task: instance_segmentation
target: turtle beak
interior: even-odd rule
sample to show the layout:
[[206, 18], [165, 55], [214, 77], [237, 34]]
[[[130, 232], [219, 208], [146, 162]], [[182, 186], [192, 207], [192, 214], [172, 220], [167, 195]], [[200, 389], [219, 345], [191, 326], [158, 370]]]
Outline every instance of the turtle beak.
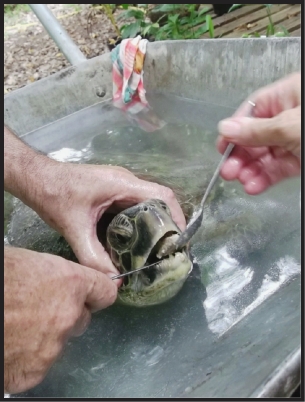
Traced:
[[173, 221], [169, 214], [165, 210], [148, 206], [147, 208], [139, 213], [136, 220], [136, 230], [138, 231], [137, 240], [133, 246], [133, 255], [132, 270], [137, 269], [145, 265], [154, 263], [158, 261], [156, 255], [158, 251], [154, 252], [154, 248], [161, 239], [174, 234], [180, 234], [181, 232], [177, 225]]

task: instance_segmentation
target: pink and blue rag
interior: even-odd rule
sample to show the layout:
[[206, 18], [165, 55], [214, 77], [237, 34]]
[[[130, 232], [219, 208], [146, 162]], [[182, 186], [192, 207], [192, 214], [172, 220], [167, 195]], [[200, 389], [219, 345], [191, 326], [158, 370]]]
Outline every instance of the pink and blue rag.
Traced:
[[143, 71], [146, 49], [148, 41], [140, 36], [133, 38], [125, 39], [113, 49], [111, 54], [113, 66], [112, 75], [113, 73], [113, 105], [126, 112], [128, 117], [136, 121], [138, 125], [146, 131], [151, 132], [155, 131], [163, 127], [165, 123], [157, 117], [150, 107], [146, 99], [143, 81]]

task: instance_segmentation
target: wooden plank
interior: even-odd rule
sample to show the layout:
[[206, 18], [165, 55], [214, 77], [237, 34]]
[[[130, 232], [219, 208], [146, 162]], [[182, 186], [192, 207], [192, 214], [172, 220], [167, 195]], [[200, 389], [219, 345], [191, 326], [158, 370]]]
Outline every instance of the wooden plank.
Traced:
[[[238, 20], [243, 17], [251, 15], [253, 16], [253, 13], [266, 9], [263, 5], [254, 5], [252, 6], [246, 6], [231, 12], [232, 13], [225, 14], [219, 17], [213, 18], [214, 32], [214, 36], [217, 37], [224, 32], [231, 32], [236, 26]], [[205, 38], [209, 37], [209, 33], [204, 33], [201, 38]], [[223, 29], [220, 28], [223, 27]]]
[[301, 27], [295, 31], [291, 32], [290, 31], [290, 36], [293, 37], [301, 37], [302, 32]]
[[[301, 28], [301, 12], [298, 16], [291, 18], [288, 19], [282, 24], [281, 25], [286, 28], [288, 32], [291, 32], [295, 30], [296, 29]], [[281, 29], [281, 26], [278, 26], [279, 30]]]
[[[260, 19], [250, 20], [243, 19], [243, 21], [239, 20], [239, 25], [235, 27], [235, 29], [229, 33], [223, 35], [223, 37], [230, 38], [241, 37], [245, 33], [249, 34], [257, 32], [261, 30], [265, 30], [269, 24], [269, 19], [265, 8], [264, 13]], [[275, 24], [284, 20], [287, 18], [288, 13], [291, 9], [290, 5], [284, 4], [286, 5], [280, 5], [277, 7], [273, 7], [273, 11], [272, 18], [273, 23]]]
[[[275, 27], [276, 29], [276, 31], [281, 31], [282, 28], [284, 28], [289, 32], [299, 29], [301, 26], [301, 15], [299, 14], [298, 16], [288, 19], [287, 19], [280, 24]], [[260, 34], [263, 31], [259, 31]]]
[[[244, 33], [250, 34], [254, 34], [252, 33], [266, 31], [268, 24], [269, 26], [269, 21], [268, 16], [258, 21], [253, 23], [249, 21], [247, 23], [240, 26], [240, 30], [238, 26], [234, 32], [228, 34], [222, 36], [228, 38], [241, 37]], [[301, 10], [301, 5], [296, 5], [284, 9], [272, 15], [272, 21], [275, 26], [283, 21], [287, 20], [287, 14], [296, 12]], [[251, 27], [248, 25], [251, 24]]]
[[288, 18], [285, 22], [284, 27], [290, 32], [296, 29], [301, 27], [301, 9], [297, 16], [296, 14], [294, 17]]
[[[220, 36], [224, 37], [234, 31], [239, 26], [255, 23], [261, 19], [267, 16], [266, 6], [265, 8], [264, 6], [257, 11], [246, 15], [242, 17], [229, 23], [219, 27], [214, 30], [214, 36], [216, 37]], [[271, 5], [270, 10], [272, 15], [280, 11], [288, 9], [291, 5], [283, 4], [278, 5]], [[202, 38], [209, 37], [209, 33], [202, 35]], [[245, 6], [244, 9], [250, 9], [251, 6]], [[233, 37], [237, 37], [234, 34]]]
[[218, 28], [233, 21], [237, 20], [237, 19], [265, 8], [263, 5], [254, 5], [250, 6], [242, 7], [231, 12], [215, 18], [213, 21], [214, 29]]
[[[199, 11], [203, 9], [204, 8], [208, 8], [206, 12], [206, 14], [209, 14], [213, 19], [217, 17], [215, 13], [214, 12], [213, 5], [211, 4], [201, 4], [199, 8]], [[201, 26], [202, 25], [204, 24], [199, 24], [201, 25], [196, 26], [196, 28]]]

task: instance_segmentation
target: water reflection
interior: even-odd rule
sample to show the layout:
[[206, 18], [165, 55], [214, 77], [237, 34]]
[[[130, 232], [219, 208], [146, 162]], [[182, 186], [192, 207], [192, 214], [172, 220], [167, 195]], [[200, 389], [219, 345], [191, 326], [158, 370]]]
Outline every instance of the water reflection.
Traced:
[[[258, 197], [247, 197], [234, 182], [226, 183], [220, 181], [204, 217], [204, 224], [192, 244], [192, 253], [196, 262], [193, 271], [181, 290], [173, 299], [161, 305], [143, 309], [132, 308], [115, 305], [95, 315], [89, 328], [83, 336], [70, 341], [61, 360], [54, 365], [43, 382], [23, 396], [74, 397], [140, 397], [179, 397], [199, 384], [211, 385], [211, 393], [221, 384], [227, 388], [233, 374], [230, 364], [238, 358], [239, 346], [236, 340], [237, 333], [231, 338], [228, 330], [246, 322], [249, 332], [244, 333], [247, 340], [264, 325], [257, 316], [253, 323], [251, 313], [260, 312], [264, 301], [272, 300], [272, 294], [278, 293], [278, 299], [272, 302], [267, 315], [270, 322], [268, 337], [263, 343], [271, 355], [258, 362], [257, 373], [265, 363], [267, 375], [276, 367], [270, 363], [284, 351], [282, 343], [287, 326], [282, 313], [283, 309], [293, 306], [288, 316], [295, 325], [299, 319], [298, 303], [279, 302], [287, 283], [300, 276], [300, 244], [299, 185], [292, 179]], [[43, 128], [37, 133], [31, 133], [31, 141], [36, 146], [55, 159], [68, 162], [119, 165], [126, 167], [136, 174], [143, 173], [179, 191], [186, 202], [194, 206], [200, 199], [220, 156], [215, 148], [216, 125], [221, 118], [230, 115], [231, 111], [213, 107], [205, 108], [196, 102], [163, 100], [157, 98], [158, 114], [169, 123], [160, 130], [149, 134], [126, 122], [118, 110], [113, 110], [109, 105], [103, 109], [98, 105]], [[50, 233], [46, 225], [42, 227], [37, 217], [18, 204], [7, 238], [13, 243], [35, 239], [35, 245], [46, 247]], [[239, 359], [234, 367], [243, 367], [238, 373], [239, 384], [243, 384], [245, 395], [251, 382], [252, 389], [263, 381], [264, 375], [242, 379], [247, 361]], [[298, 338], [289, 332], [290, 348], [298, 344]], [[61, 245], [62, 239], [52, 232], [52, 242]], [[17, 235], [27, 226], [28, 236]], [[298, 298], [297, 290], [287, 297]], [[260, 330], [255, 338], [263, 336]], [[62, 131], [66, 135], [63, 142]], [[243, 357], [248, 349], [243, 349]], [[224, 371], [228, 377], [221, 376]]]

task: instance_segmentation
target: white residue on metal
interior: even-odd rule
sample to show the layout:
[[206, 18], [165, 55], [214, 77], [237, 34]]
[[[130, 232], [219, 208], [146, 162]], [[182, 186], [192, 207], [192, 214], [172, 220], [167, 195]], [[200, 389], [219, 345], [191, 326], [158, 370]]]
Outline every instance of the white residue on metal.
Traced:
[[277, 262], [276, 267], [279, 272], [279, 276], [277, 281], [272, 279], [269, 274], [265, 275], [263, 280], [262, 285], [258, 291], [257, 299], [244, 309], [243, 316], [247, 315], [251, 311], [259, 305], [266, 299], [270, 296], [292, 277], [300, 273], [301, 268], [299, 263], [296, 262], [295, 259], [289, 256], [285, 256], [287, 257], [282, 258]]
[[149, 357], [145, 364], [148, 366], [152, 366], [158, 363], [161, 359], [164, 353], [164, 349], [158, 345], [154, 347], [148, 354]]
[[61, 162], [76, 162], [84, 160], [92, 156], [92, 152], [87, 148], [84, 148], [80, 151], [75, 149], [69, 148], [63, 148], [59, 150], [50, 153], [47, 155], [51, 158]]
[[239, 312], [233, 303], [235, 298], [247, 284], [251, 282], [253, 275], [253, 271], [249, 268], [241, 268], [237, 260], [231, 258], [225, 248], [220, 249], [216, 255], [216, 264], [215, 277], [206, 289], [207, 293], [207, 297], [203, 304], [210, 331], [219, 335], [226, 331], [239, 317]]
[[[216, 267], [213, 280], [206, 288], [207, 293], [207, 297], [203, 304], [209, 328], [214, 333], [220, 336], [256, 308], [265, 300], [273, 294], [285, 283], [300, 272], [301, 268], [299, 263], [293, 257], [287, 256], [281, 259], [268, 270], [264, 277], [255, 299], [251, 304], [243, 308], [237, 308], [235, 300], [239, 293], [251, 282], [254, 272], [250, 267], [241, 267], [237, 260], [232, 259], [228, 254], [225, 247], [216, 253]], [[276, 280], [272, 274], [275, 270], [277, 273]]]

